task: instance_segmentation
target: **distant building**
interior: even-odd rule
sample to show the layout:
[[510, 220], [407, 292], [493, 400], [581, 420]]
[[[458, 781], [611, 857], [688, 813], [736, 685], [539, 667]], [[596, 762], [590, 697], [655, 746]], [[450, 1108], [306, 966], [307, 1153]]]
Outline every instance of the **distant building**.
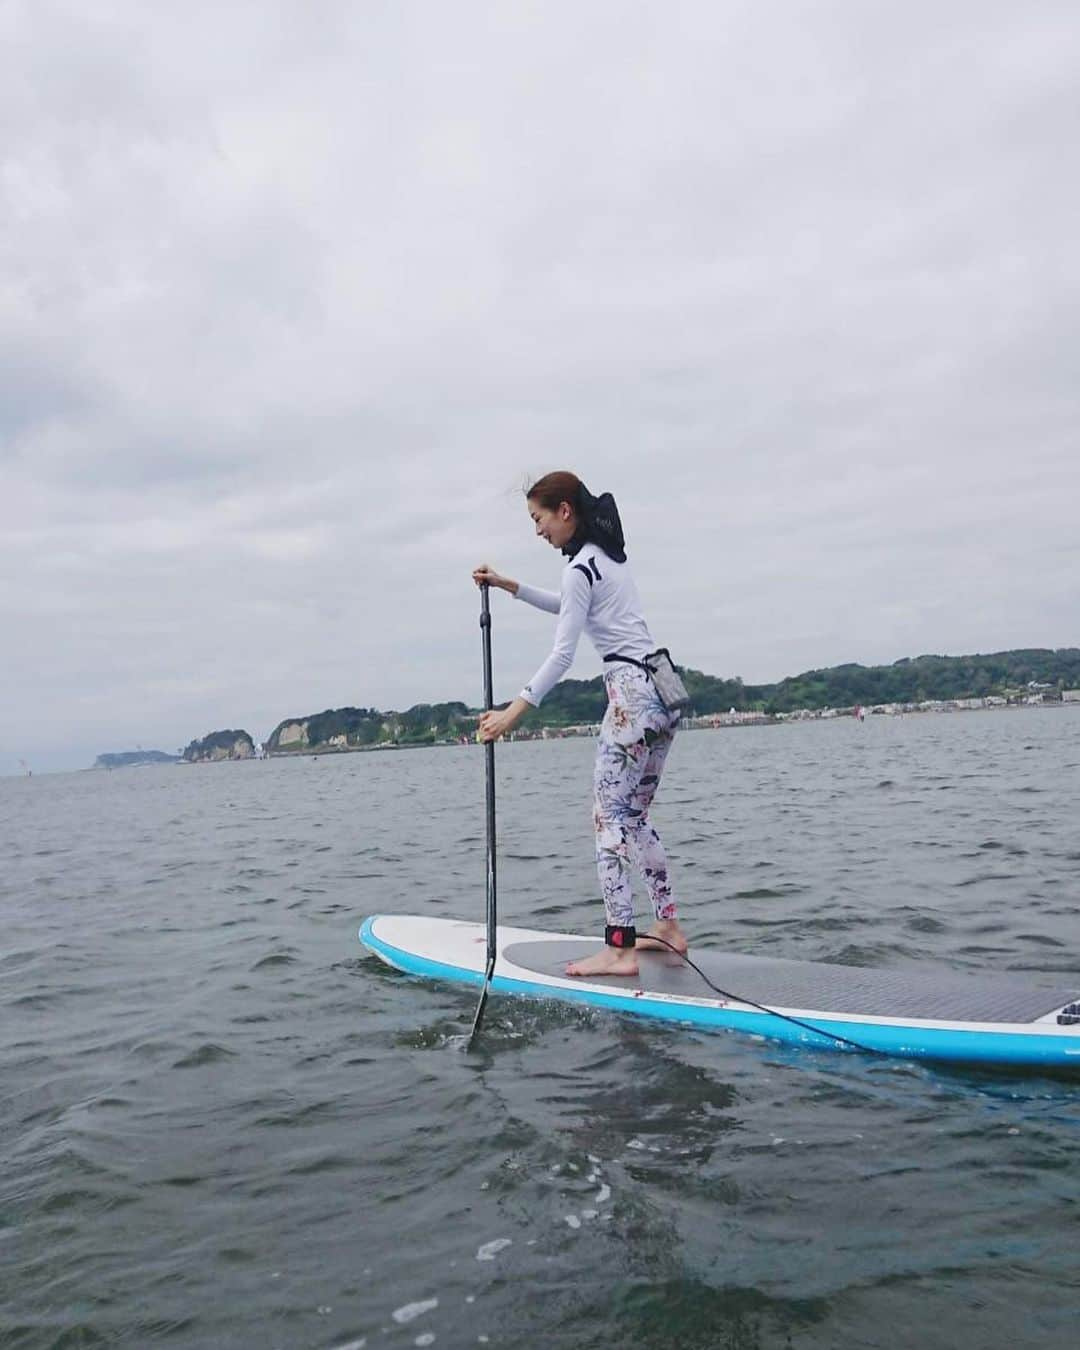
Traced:
[[551, 727], [545, 727], [541, 729], [541, 739], [547, 740], [552, 739], [561, 739], [577, 737], [593, 737], [599, 734], [599, 724], [583, 724], [578, 725]]
[[1080, 703], [1080, 689], [1063, 690], [1062, 698], [1063, 702], [1070, 703]]

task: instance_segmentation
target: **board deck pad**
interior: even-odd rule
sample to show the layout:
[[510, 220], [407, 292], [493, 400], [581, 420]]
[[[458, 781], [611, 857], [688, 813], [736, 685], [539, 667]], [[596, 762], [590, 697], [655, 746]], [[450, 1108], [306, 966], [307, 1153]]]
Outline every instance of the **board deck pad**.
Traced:
[[[1013, 975], [988, 977], [951, 972], [929, 973], [879, 969], [725, 953], [691, 949], [689, 955], [715, 985], [734, 996], [770, 1007], [891, 1018], [909, 1018], [988, 1023], [1030, 1023], [1080, 996], [1080, 982], [1058, 987], [1041, 987], [1031, 979]], [[639, 977], [590, 975], [588, 983], [615, 990], [639, 988], [647, 992], [711, 999], [718, 997], [691, 967], [671, 952], [639, 951]], [[604, 946], [600, 941], [555, 939], [507, 944], [502, 955], [519, 967], [550, 978], [564, 977], [566, 962], [590, 955]]]

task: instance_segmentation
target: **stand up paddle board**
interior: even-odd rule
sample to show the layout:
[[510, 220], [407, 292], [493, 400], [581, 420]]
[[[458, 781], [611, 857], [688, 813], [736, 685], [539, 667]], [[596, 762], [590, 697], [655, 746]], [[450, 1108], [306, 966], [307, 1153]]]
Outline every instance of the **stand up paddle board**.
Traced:
[[[692, 949], [690, 955], [711, 982], [729, 996], [720, 996], [697, 972], [671, 952], [639, 951], [639, 976], [567, 977], [565, 962], [590, 955], [602, 945], [600, 939], [570, 934], [554, 934], [499, 925], [492, 990], [502, 994], [561, 999], [633, 1015], [704, 1028], [734, 1030], [817, 1048], [857, 1049], [900, 1057], [1080, 1069], [1080, 980], [1057, 987], [1017, 975], [975, 976], [952, 972], [918, 973], [796, 961]], [[483, 924], [418, 916], [376, 915], [365, 920], [358, 934], [363, 945], [390, 965], [410, 974], [480, 986], [485, 974], [486, 932]]]

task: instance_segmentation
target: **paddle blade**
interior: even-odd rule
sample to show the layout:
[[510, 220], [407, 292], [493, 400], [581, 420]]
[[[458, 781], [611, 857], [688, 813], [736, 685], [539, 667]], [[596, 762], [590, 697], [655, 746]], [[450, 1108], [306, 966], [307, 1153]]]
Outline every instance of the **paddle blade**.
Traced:
[[488, 996], [495, 961], [489, 961], [486, 971], [483, 986], [478, 1004], [475, 1012], [472, 1027], [465, 1048], [467, 1052], [471, 1050], [481, 1024]]

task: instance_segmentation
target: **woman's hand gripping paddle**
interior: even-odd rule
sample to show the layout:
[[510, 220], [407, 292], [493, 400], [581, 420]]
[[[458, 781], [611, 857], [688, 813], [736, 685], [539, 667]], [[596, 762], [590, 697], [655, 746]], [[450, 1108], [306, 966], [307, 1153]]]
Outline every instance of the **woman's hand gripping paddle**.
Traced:
[[[471, 1049], [481, 1024], [496, 959], [496, 856], [495, 823], [495, 744], [492, 740], [485, 743], [486, 771], [487, 861], [486, 882], [486, 914], [487, 936], [486, 967], [483, 986], [466, 1048]], [[484, 709], [489, 712], [493, 707], [493, 693], [491, 639], [491, 622], [489, 604], [489, 584], [484, 581], [481, 585], [481, 608], [480, 623], [482, 635], [484, 678]]]

